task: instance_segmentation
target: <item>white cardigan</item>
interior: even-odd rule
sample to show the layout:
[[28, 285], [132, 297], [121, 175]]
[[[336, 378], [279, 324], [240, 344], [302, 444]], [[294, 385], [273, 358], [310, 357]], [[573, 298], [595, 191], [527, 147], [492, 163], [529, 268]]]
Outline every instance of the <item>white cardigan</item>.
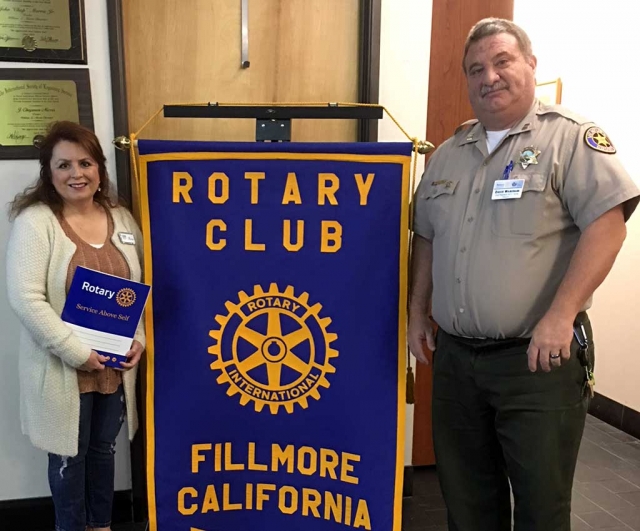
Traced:
[[[23, 210], [13, 224], [7, 250], [7, 285], [9, 302], [23, 326], [20, 342], [19, 363], [21, 424], [23, 433], [29, 436], [33, 445], [48, 452], [65, 456], [76, 456], [78, 451], [80, 400], [76, 369], [88, 360], [91, 350], [86, 348], [60, 318], [66, 297], [66, 280], [69, 265], [77, 246], [67, 237], [51, 209], [42, 203]], [[142, 236], [135, 220], [125, 208], [119, 207], [110, 211], [114, 222], [113, 243], [123, 254], [129, 266], [132, 280], [141, 281]], [[123, 373], [123, 382], [126, 400], [129, 437], [133, 438], [138, 425], [135, 394], [137, 367]], [[123, 245], [117, 235], [122, 232], [135, 235], [135, 245]], [[141, 321], [135, 337], [144, 346], [144, 329]]]

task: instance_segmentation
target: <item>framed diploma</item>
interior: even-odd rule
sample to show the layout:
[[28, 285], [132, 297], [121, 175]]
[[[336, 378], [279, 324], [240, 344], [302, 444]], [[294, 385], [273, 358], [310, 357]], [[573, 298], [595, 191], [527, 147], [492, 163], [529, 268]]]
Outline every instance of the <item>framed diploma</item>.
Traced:
[[38, 149], [34, 145], [34, 138], [45, 133], [50, 123], [60, 120], [67, 120], [79, 123], [93, 130], [93, 120], [89, 71], [85, 69], [0, 69], [0, 159], [30, 159], [39, 157]]
[[15, 61], [81, 64], [87, 64], [84, 18], [84, 0], [0, 0], [0, 61]]
[[562, 82], [560, 78], [556, 79], [557, 80], [541, 83], [536, 85], [535, 92], [536, 97], [544, 104], [551, 105], [561, 103], [562, 95]]

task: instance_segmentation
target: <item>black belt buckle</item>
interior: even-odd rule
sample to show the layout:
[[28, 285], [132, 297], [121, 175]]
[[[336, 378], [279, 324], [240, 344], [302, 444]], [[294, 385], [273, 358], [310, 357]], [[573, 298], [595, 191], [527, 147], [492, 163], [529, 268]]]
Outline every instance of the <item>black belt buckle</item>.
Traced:
[[589, 341], [584, 327], [582, 323], [575, 323], [573, 329], [573, 333], [576, 340], [579, 346], [577, 355], [581, 365], [590, 368], [590, 362], [588, 353], [589, 349]]

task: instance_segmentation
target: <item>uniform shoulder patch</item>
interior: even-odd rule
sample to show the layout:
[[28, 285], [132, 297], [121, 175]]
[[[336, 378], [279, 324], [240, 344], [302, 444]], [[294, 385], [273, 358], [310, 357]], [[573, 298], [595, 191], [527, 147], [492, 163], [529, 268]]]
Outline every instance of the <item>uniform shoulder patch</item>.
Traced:
[[454, 134], [456, 134], [463, 130], [465, 130], [471, 127], [477, 123], [478, 123], [478, 119], [471, 119], [467, 121], [466, 121], [460, 125], [456, 128]]
[[594, 126], [587, 128], [584, 137], [585, 143], [591, 148], [597, 151], [609, 154], [615, 154], [617, 150], [605, 132], [601, 128]]

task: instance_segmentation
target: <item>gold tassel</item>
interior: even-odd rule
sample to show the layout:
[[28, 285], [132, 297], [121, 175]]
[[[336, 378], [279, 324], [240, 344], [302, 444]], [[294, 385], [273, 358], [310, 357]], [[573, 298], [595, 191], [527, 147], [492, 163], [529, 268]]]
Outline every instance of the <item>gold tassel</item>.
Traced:
[[406, 404], [415, 404], [414, 389], [414, 376], [412, 368], [409, 362], [407, 367], [406, 384]]

